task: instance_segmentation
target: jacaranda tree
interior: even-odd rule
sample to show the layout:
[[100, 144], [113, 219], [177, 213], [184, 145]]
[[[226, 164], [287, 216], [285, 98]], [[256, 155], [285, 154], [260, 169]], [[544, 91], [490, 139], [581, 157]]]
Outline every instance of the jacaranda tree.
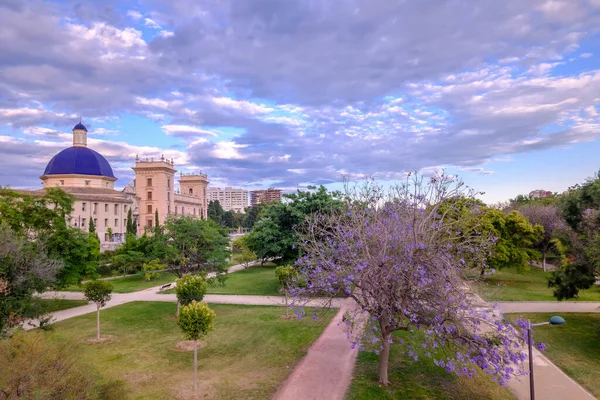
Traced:
[[[348, 198], [345, 209], [313, 216], [301, 234], [300, 246], [303, 253], [297, 264], [307, 284], [295, 291], [296, 301], [309, 297], [329, 296], [326, 302], [341, 294], [355, 299], [356, 309], [346, 314], [345, 319], [353, 345], [380, 353], [379, 379], [381, 384], [389, 385], [388, 368], [390, 346], [394, 340], [393, 331], [411, 331], [411, 338], [424, 337], [422, 345], [426, 356], [433, 358], [435, 364], [459, 375], [473, 376], [479, 368], [501, 383], [520, 371], [525, 357], [520, 346], [523, 336], [521, 330], [495, 318], [490, 312], [477, 307], [463, 278], [465, 260], [475, 253], [488, 253], [493, 245], [486, 235], [466, 241], [462, 238], [456, 218], [445, 219], [454, 198], [464, 207], [464, 198], [471, 198], [476, 194], [468, 191], [456, 177], [440, 175], [429, 178], [413, 174], [402, 184], [386, 192], [371, 183], [356, 197]], [[413, 342], [404, 346], [408, 355], [416, 359], [417, 353]], [[443, 202], [445, 212], [439, 212]]]

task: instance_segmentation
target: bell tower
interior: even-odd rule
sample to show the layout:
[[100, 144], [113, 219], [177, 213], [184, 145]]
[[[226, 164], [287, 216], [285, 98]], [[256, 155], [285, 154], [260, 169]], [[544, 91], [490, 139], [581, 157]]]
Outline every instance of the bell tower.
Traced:
[[81, 118], [79, 122], [73, 129], [73, 146], [80, 147], [87, 147], [87, 128], [82, 124], [81, 120]]

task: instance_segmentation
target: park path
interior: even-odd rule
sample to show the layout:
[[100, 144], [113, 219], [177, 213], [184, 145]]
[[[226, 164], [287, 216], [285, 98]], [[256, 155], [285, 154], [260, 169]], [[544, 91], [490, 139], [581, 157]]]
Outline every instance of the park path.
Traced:
[[313, 344], [306, 355], [296, 366], [292, 372], [273, 397], [274, 400], [315, 400], [319, 399], [338, 400], [343, 400], [351, 382], [358, 352], [358, 348], [351, 349], [351, 342], [347, 339], [342, 319], [343, 314], [354, 306], [354, 301], [350, 299], [342, 300], [340, 309], [321, 335]]
[[548, 312], [564, 312], [600, 312], [600, 302], [567, 302], [549, 301], [543, 302], [528, 301], [524, 302], [497, 302], [492, 304], [502, 313], [513, 313]]
[[[538, 350], [533, 348], [534, 381], [536, 398], [547, 400], [592, 400], [596, 398], [554, 364]], [[572, 312], [600, 312], [600, 302], [499, 302], [490, 304], [500, 315], [504, 313], [526, 313], [549, 312], [563, 313]], [[509, 388], [519, 400], [526, 400], [530, 399], [529, 375], [511, 379], [508, 383]], [[533, 336], [535, 341], [535, 329], [560, 329], [560, 327], [553, 327], [543, 326], [534, 329]]]

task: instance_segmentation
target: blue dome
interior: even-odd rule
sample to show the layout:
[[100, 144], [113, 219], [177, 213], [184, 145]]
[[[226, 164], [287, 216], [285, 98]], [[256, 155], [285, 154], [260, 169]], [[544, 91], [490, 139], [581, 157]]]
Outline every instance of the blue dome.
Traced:
[[72, 174], [103, 176], [111, 178], [115, 178], [111, 167], [107, 160], [99, 153], [86, 147], [78, 147], [74, 146], [63, 150], [54, 156], [48, 164], [43, 175]]
[[75, 130], [83, 130], [87, 132], [87, 128], [80, 122], [72, 129]]

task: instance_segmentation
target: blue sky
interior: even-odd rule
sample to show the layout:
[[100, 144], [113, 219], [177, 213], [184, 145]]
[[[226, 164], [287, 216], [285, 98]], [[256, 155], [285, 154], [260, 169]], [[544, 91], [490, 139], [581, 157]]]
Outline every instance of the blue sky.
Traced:
[[401, 179], [406, 171], [445, 171], [458, 174], [488, 202], [498, 202], [535, 189], [561, 191], [600, 170], [598, 156], [600, 148], [600, 0], [415, 1], [353, 0], [326, 2], [298, 0], [177, 0], [166, 2], [157, 0], [72, 2], [7, 0], [0, 3], [0, 186], [39, 188], [39, 176], [52, 155], [71, 144], [71, 130], [81, 115], [89, 131], [89, 146], [106, 156], [114, 168], [120, 188], [133, 178], [131, 167], [136, 156], [174, 158], [178, 170], [207, 172], [212, 185], [257, 188], [273, 185], [287, 190], [305, 184], [324, 184], [336, 188], [344, 175], [355, 179], [368, 174], [384, 182]]

